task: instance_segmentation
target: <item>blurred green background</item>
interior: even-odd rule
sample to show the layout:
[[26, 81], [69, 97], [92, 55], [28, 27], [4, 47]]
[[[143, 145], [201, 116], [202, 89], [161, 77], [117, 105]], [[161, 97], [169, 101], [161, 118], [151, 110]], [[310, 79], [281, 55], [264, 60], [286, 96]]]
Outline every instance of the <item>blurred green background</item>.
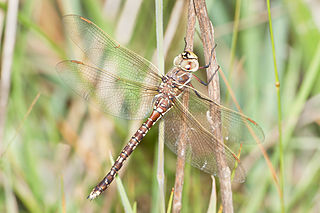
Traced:
[[[123, 45], [150, 60], [154, 57], [156, 48], [155, 2], [146, 0], [101, 1], [85, 0], [60, 1], [52, 0], [20, 0], [19, 5], [16, 39], [12, 65], [11, 80], [5, 126], [0, 128], [4, 136], [0, 140], [0, 212], [123, 212], [124, 208], [115, 183], [99, 198], [91, 202], [85, 199], [92, 188], [105, 174], [110, 167], [109, 153], [115, 158], [142, 121], [121, 120], [102, 113], [68, 90], [59, 79], [55, 69], [57, 63], [66, 58], [72, 58], [73, 49], [63, 30], [61, 17], [66, 14], [79, 14], [91, 20]], [[278, 69], [280, 76], [283, 119], [284, 197], [286, 212], [320, 212], [320, 149], [320, 6], [319, 0], [285, 0], [271, 2], [271, 11]], [[267, 139], [263, 144], [278, 174], [279, 167], [277, 98], [266, 2], [252, 0], [224, 1], [212, 0], [207, 2], [208, 11], [215, 30], [217, 60], [228, 79], [245, 114], [259, 123], [264, 130]], [[235, 212], [280, 212], [280, 199], [268, 167], [257, 146], [243, 146], [242, 163], [247, 169], [247, 181], [242, 184], [233, 183], [233, 198]], [[158, 205], [156, 173], [157, 128], [149, 133], [121, 171], [120, 176], [131, 205], [136, 202], [138, 212], [157, 212]], [[166, 70], [170, 69], [174, 57], [183, 50], [187, 18], [187, 1], [179, 0], [175, 1], [163, 0]], [[207, 174], [187, 166], [183, 195], [182, 212], [207, 212], [211, 191], [211, 177]], [[176, 156], [165, 148], [165, 185], [167, 204], [174, 182]], [[1, 52], [5, 41], [7, 1], [0, 1], [0, 20]], [[241, 5], [238, 38], [232, 49], [233, 26], [237, 1]], [[222, 103], [229, 107], [234, 107], [224, 84], [221, 79]], [[201, 43], [198, 30], [195, 37], [195, 51], [204, 65]], [[29, 115], [28, 110], [39, 93], [40, 94]], [[197, 73], [200, 78], [205, 79], [205, 73]], [[218, 193], [218, 207], [220, 202]]]

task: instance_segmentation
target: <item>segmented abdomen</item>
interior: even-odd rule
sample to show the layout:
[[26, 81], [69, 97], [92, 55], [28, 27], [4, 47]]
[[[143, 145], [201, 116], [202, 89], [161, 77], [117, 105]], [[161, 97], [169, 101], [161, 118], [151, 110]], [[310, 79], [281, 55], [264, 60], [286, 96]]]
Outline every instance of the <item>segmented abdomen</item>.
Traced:
[[156, 105], [152, 113], [149, 117], [146, 122], [145, 121], [130, 140], [128, 144], [124, 147], [119, 156], [108, 173], [104, 178], [92, 191], [88, 197], [88, 199], [92, 200], [93, 199], [100, 195], [101, 193], [107, 189], [115, 177], [115, 176], [121, 168], [122, 167], [124, 162], [130, 155], [137, 146], [141, 141], [150, 129], [157, 121], [160, 118], [172, 107], [168, 107], [169, 105], [166, 106], [162, 105], [161, 107], [161, 101], [160, 99], [160, 103], [156, 108]]

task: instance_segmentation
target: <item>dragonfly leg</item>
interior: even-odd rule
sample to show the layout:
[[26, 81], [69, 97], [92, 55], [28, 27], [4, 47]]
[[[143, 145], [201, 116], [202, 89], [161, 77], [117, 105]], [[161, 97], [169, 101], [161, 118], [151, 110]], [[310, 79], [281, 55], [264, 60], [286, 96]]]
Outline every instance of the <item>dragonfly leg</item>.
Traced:
[[211, 51], [210, 60], [209, 58], [209, 63], [207, 65], [199, 67], [199, 69], [202, 69], [209, 68], [211, 64], [211, 60], [213, 56], [214, 51], [217, 46], [217, 44], [215, 44]]
[[212, 100], [206, 98], [201, 96], [196, 90], [194, 90], [195, 94], [200, 98], [207, 101], [212, 102]]
[[186, 51], [187, 44], [186, 37], [184, 37], [185, 47], [184, 46], [184, 51]]
[[201, 96], [191, 83], [190, 84], [190, 85], [193, 89], [194, 92], [197, 96], [198, 97], [201, 99], [211, 102], [213, 102], [211, 100]]
[[198, 81], [202, 84], [206, 86], [208, 86], [209, 83], [210, 83], [217, 72], [219, 70], [220, 66], [218, 64], [218, 67], [212, 75], [208, 81], [208, 82], [205, 82], [198, 78], [197, 76], [193, 74], [193, 75], [197, 81]]

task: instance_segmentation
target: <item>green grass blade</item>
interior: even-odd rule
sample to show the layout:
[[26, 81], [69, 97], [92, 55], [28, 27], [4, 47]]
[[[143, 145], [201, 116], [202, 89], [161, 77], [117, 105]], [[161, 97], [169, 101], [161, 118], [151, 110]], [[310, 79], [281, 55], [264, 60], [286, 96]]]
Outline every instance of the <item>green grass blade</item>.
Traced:
[[278, 145], [279, 153], [279, 159], [280, 165], [279, 170], [280, 188], [280, 192], [281, 212], [284, 213], [285, 211], [285, 207], [283, 194], [284, 188], [284, 170], [283, 155], [283, 151], [282, 130], [282, 114], [281, 103], [280, 86], [279, 77], [276, 58], [275, 47], [274, 39], [273, 34], [272, 21], [270, 7], [270, 0], [267, 0], [268, 16], [269, 22], [269, 26], [272, 49], [274, 66], [275, 80], [276, 89], [277, 95], [277, 99], [278, 117], [278, 121], [279, 141]]
[[[117, 174], [115, 178], [116, 180], [118, 190], [122, 203], [123, 206], [126, 213], [133, 213], [133, 211], [130, 203], [126, 192], [122, 183], [121, 179]], [[114, 162], [112, 155], [110, 152], [110, 161], [113, 166]]]
[[167, 207], [167, 213], [170, 213], [172, 208], [172, 204], [174, 191], [174, 188], [173, 188], [170, 194], [170, 195]]
[[[163, 213], [165, 212], [165, 197], [164, 190], [165, 192], [164, 185], [164, 124], [161, 120], [159, 126], [159, 135], [158, 156], [158, 173], [157, 177], [159, 184], [159, 202], [160, 212]], [[160, 74], [164, 75], [164, 59], [163, 38], [163, 1], [161, 0], [155, 0], [156, 10], [156, 22], [157, 52], [158, 68], [160, 72]]]

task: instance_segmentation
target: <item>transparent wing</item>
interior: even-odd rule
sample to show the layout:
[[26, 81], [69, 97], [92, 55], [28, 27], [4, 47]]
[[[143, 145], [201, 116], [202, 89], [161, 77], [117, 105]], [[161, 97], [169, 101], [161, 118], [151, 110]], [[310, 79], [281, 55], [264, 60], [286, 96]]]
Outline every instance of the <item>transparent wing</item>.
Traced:
[[90, 21], [80, 16], [74, 15], [68, 15], [63, 17], [63, 20], [66, 30], [73, 41], [85, 54], [84, 63], [93, 64], [100, 69], [105, 70], [121, 78], [131, 80], [142, 83], [152, 85], [158, 85], [161, 80], [161, 76], [158, 73], [158, 69], [150, 62], [133, 52], [121, 46], [101, 30], [100, 28]]
[[[255, 137], [259, 139], [260, 142], [263, 142], [265, 138], [262, 128], [254, 121], [246, 116], [240, 113], [223, 106], [214, 102], [204, 95], [192, 88], [188, 88], [187, 91], [189, 91], [189, 106], [188, 111], [199, 121], [201, 121], [201, 125], [210, 132], [212, 132], [213, 128], [217, 127], [221, 125], [223, 140], [224, 138], [225, 143], [235, 143], [252, 144], [256, 144]], [[214, 113], [212, 116], [213, 120], [220, 121], [220, 123], [216, 122], [212, 125], [208, 120], [208, 114], [211, 108]]]
[[[218, 163], [216, 150], [219, 149], [224, 151], [224, 159], [231, 171], [235, 168], [235, 164], [237, 160], [236, 155], [229, 149], [222, 142], [218, 140], [200, 124], [201, 123], [192, 116], [178, 99], [175, 105], [164, 117], [165, 127], [165, 144], [177, 155], [179, 139], [183, 137], [185, 142], [184, 148], [187, 161], [193, 166], [209, 174], [217, 176], [218, 172]], [[245, 170], [240, 163], [235, 171], [235, 175], [234, 180], [238, 182], [243, 182], [245, 179]]]
[[94, 103], [97, 103], [100, 109], [105, 112], [121, 118], [130, 119], [142, 119], [148, 116], [152, 108], [152, 101], [155, 94], [157, 94], [157, 87], [147, 85], [121, 78], [109, 72], [83, 63], [78, 61], [70, 60], [66, 60], [57, 64], [57, 70], [63, 81], [79, 95], [87, 100], [91, 98], [94, 99]]
[[[173, 152], [177, 153], [178, 147], [178, 142], [181, 137], [185, 137], [185, 148], [187, 159], [193, 166], [210, 174], [217, 175], [217, 154], [216, 150], [223, 150], [226, 162], [231, 170], [235, 169], [235, 175], [234, 180], [242, 183], [245, 179], [245, 170], [234, 153], [228, 146], [233, 144], [231, 143], [240, 143], [245, 142], [249, 143], [254, 141], [247, 127], [251, 127], [253, 132], [262, 140], [264, 139], [263, 131], [261, 129], [255, 122], [243, 115], [217, 104], [212, 101], [200, 98], [196, 95], [192, 89], [187, 89], [189, 96], [187, 109], [182, 103], [182, 96], [175, 100], [175, 106], [164, 116], [165, 124], [165, 141], [168, 146]], [[225, 143], [215, 137], [212, 133], [214, 128], [218, 128], [219, 124], [222, 130], [222, 135], [225, 139]], [[207, 112], [208, 112], [211, 106], [215, 113], [215, 121], [221, 121], [212, 125], [209, 121]], [[238, 166], [235, 168], [236, 162], [238, 162]]]

